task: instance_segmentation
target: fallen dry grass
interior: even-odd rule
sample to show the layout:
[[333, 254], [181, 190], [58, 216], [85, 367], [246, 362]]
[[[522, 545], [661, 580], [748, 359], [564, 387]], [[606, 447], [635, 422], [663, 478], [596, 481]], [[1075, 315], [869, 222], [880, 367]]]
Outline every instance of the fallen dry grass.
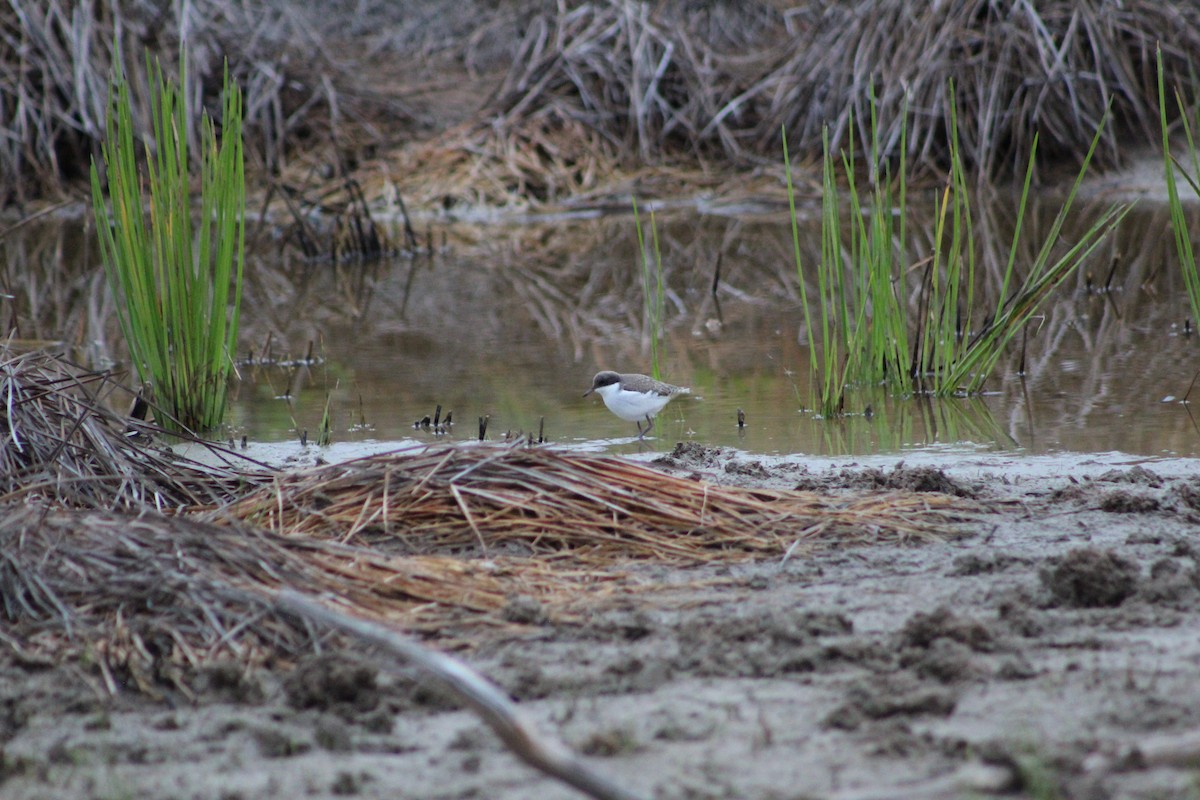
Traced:
[[899, 493], [841, 498], [806, 492], [728, 487], [666, 475], [649, 467], [616, 458], [522, 446], [456, 446], [422, 448], [278, 475], [274, 480], [218, 512], [285, 535], [348, 542], [368, 542], [384, 549], [413, 553], [463, 550], [481, 556], [514, 551], [601, 567], [635, 558], [678, 564], [753, 557], [781, 557], [793, 545], [798, 550], [834, 543], [904, 543], [936, 539], [949, 532], [945, 522], [965, 509], [951, 497]]
[[272, 594], [283, 587], [300, 588], [354, 614], [420, 632], [441, 634], [443, 647], [454, 647], [456, 638], [476, 626], [508, 626], [501, 612], [514, 596], [526, 597], [549, 606], [551, 620], [569, 622], [573, 612], [564, 606], [602, 597], [622, 583], [620, 575], [556, 569], [535, 561], [498, 559], [484, 563], [448, 556], [389, 556], [372, 549], [277, 535], [246, 525], [217, 525], [190, 518], [146, 512], [139, 514], [0, 506], [0, 599], [6, 620], [0, 638], [22, 662], [35, 665], [85, 658], [95, 664], [106, 689], [115, 693], [123, 682], [153, 694], [162, 683], [187, 691], [199, 671], [221, 661], [250, 665], [288, 660], [313, 649], [312, 631], [292, 618], [275, 613]]

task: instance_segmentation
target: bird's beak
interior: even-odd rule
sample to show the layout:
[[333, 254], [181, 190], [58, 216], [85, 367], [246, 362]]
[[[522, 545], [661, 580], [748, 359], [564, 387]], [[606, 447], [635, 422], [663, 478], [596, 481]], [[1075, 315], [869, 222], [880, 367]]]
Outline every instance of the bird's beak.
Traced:
[[581, 396], [585, 397], [589, 396], [594, 390], [595, 388], [594, 386], [587, 391]]

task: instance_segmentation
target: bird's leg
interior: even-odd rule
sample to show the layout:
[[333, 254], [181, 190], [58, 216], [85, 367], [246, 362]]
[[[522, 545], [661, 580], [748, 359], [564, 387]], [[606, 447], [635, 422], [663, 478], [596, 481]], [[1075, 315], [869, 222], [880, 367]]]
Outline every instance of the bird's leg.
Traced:
[[649, 415], [646, 416], [647, 425], [645, 429], [642, 429], [640, 421], [638, 421], [639, 439], [644, 439], [646, 434], [653, 428], [654, 422], [653, 418]]

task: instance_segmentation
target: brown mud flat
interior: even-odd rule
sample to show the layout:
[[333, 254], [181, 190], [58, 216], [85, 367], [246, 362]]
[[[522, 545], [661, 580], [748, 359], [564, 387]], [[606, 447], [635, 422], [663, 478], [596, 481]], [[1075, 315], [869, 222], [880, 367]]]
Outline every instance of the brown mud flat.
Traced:
[[[1097, 460], [992, 466], [810, 465], [801, 459], [756, 459], [731, 451], [684, 444], [654, 465], [670, 473], [741, 486], [814, 489], [835, 493], [901, 489], [969, 497], [986, 509], [963, 537], [937, 544], [849, 546], [791, 558], [687, 568], [637, 567], [660, 590], [600, 599], [584, 619], [556, 625], [528, 604], [512, 604], [527, 632], [518, 637], [474, 629], [469, 661], [511, 693], [544, 731], [556, 733], [618, 782], [652, 798], [831, 798], [1012, 796], [1063, 797], [1195, 797], [1200, 754], [1200, 558], [1200, 481], [1193, 462], [1114, 463]], [[209, 668], [195, 703], [174, 695], [157, 702], [133, 691], [111, 698], [97, 691], [88, 663], [42, 668], [19, 664], [6, 649], [0, 676], [0, 792], [5, 798], [250, 797], [564, 798], [581, 796], [519, 764], [475, 718], [379, 657], [324, 652], [287, 671]]]

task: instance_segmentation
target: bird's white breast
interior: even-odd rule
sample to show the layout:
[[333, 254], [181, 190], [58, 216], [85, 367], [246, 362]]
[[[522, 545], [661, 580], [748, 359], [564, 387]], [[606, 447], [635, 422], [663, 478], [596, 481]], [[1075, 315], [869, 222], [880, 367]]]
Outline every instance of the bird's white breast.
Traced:
[[596, 392], [600, 394], [607, 408], [618, 417], [626, 421], [640, 421], [658, 414], [672, 399], [670, 395], [646, 394], [624, 390], [617, 383], [596, 388]]

